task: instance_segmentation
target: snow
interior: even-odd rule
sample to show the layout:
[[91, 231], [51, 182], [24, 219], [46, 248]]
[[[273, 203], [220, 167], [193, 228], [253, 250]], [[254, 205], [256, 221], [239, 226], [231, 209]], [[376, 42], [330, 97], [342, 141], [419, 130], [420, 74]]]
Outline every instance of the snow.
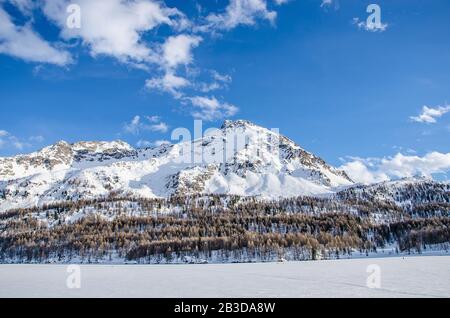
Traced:
[[[411, 257], [374, 258], [324, 261], [247, 264], [183, 265], [155, 265], [151, 266], [129, 265], [89, 265], [81, 266], [81, 289], [67, 289], [66, 282], [68, 277], [67, 266], [55, 265], [0, 265], [0, 297], [101, 297], [200, 298], [218, 297], [225, 298], [306, 297], [450, 297], [450, 256], [415, 256]], [[367, 288], [368, 266], [373, 264], [378, 265], [381, 271], [381, 289]]]
[[76, 151], [84, 150], [88, 149], [94, 152], [95, 153], [102, 153], [106, 151], [117, 150], [131, 151], [135, 150], [128, 144], [122, 141], [118, 140], [119, 141], [105, 142], [80, 142], [73, 144], [72, 149]]
[[[105, 196], [112, 192], [150, 198], [159, 197], [167, 197], [178, 191], [188, 195], [190, 192], [230, 194], [268, 198], [291, 197], [302, 195], [322, 195], [332, 193], [339, 187], [353, 184], [339, 172], [312, 154], [305, 151], [289, 139], [269, 130], [246, 121], [226, 122], [222, 129], [206, 134], [203, 138], [150, 149], [134, 149], [123, 141], [107, 142], [80, 142], [73, 144], [61, 142], [43, 149], [39, 152], [10, 158], [0, 158], [0, 196], [4, 191], [6, 199], [0, 199], [0, 213], [12, 208], [22, 208], [67, 200], [88, 199]], [[200, 159], [200, 162], [185, 162], [184, 149], [188, 157]]]

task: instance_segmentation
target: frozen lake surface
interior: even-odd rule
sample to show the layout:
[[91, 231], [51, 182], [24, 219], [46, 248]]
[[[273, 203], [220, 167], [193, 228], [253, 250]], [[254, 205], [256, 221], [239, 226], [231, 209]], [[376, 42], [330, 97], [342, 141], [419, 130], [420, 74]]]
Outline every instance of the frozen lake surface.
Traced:
[[[163, 297], [187, 298], [192, 297], [223, 297], [227, 298], [244, 297], [258, 298], [271, 297], [450, 297], [450, 256], [421, 256], [411, 257], [376, 258], [309, 262], [207, 265], [153, 265], [149, 266], [127, 265], [81, 265], [81, 289], [71, 289], [67, 288], [67, 265], [0, 265], [0, 297]], [[381, 272], [381, 289], [367, 288], [368, 266], [373, 264], [378, 265]]]

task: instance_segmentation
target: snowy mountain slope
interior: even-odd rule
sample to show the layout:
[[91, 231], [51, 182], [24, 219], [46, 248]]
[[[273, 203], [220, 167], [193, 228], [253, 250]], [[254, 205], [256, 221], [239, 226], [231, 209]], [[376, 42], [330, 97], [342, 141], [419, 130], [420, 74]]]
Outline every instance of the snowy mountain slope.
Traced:
[[345, 200], [371, 202], [386, 202], [398, 206], [407, 211], [419, 211], [424, 209], [429, 210], [441, 210], [446, 215], [450, 215], [450, 183], [438, 182], [431, 179], [423, 177], [415, 177], [413, 178], [406, 178], [394, 181], [388, 181], [370, 185], [356, 185], [338, 192], [335, 196], [341, 200]]
[[79, 142], [71, 145], [66, 142], [61, 141], [38, 152], [32, 153], [28, 155], [21, 155], [10, 158], [0, 158], [0, 181], [7, 181], [32, 176], [40, 173], [51, 172], [72, 168], [81, 168], [101, 164], [109, 161], [122, 159], [126, 157], [136, 156], [137, 152], [132, 147], [125, 143], [120, 141], [112, 142]]
[[337, 187], [350, 185], [353, 183], [345, 173], [328, 165], [320, 158], [306, 151], [287, 138], [250, 122], [249, 121], [226, 121], [221, 128], [208, 133], [202, 138], [173, 145], [163, 145], [157, 148], [135, 149], [122, 141], [108, 142], [81, 142], [70, 144], [63, 141], [34, 153], [10, 158], [0, 158], [0, 211], [67, 200], [89, 199], [106, 196], [112, 194], [141, 196], [146, 198], [165, 197], [173, 194], [212, 193], [260, 196], [270, 198], [333, 193]]
[[449, 245], [450, 211], [450, 184], [426, 179], [406, 179], [365, 186], [356, 184], [343, 172], [326, 164], [322, 159], [306, 151], [284, 136], [246, 121], [227, 121], [220, 129], [209, 131], [202, 138], [154, 148], [136, 149], [123, 142], [82, 142], [71, 144], [60, 142], [32, 154], [0, 159], [0, 263], [55, 262], [130, 262], [153, 263], [222, 261], [267, 261], [281, 259], [299, 260], [338, 257], [354, 253], [370, 253], [388, 246], [397, 251], [447, 250]]

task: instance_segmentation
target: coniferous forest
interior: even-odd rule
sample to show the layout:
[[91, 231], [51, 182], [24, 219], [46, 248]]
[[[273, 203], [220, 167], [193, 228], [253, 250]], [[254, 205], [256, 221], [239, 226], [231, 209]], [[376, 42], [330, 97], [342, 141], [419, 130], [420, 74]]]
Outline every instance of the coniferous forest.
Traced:
[[0, 261], [4, 263], [67, 262], [95, 263], [101, 262], [174, 263], [275, 261], [280, 260], [310, 260], [367, 255], [377, 253], [421, 253], [431, 249], [448, 250], [450, 246], [450, 204], [447, 197], [439, 202], [420, 203], [403, 207], [389, 202], [374, 200], [348, 193], [338, 198], [323, 199], [306, 197], [270, 201], [249, 197], [212, 195], [176, 196], [165, 199], [126, 198], [111, 196], [101, 199], [64, 202], [35, 208], [11, 210], [0, 214]]

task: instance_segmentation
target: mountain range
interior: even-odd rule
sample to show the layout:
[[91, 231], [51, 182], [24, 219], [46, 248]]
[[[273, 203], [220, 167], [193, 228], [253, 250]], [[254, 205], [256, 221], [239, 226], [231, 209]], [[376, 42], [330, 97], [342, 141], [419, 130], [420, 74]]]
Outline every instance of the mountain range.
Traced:
[[[289, 139], [274, 132], [247, 121], [226, 121], [221, 128], [198, 139], [174, 144], [164, 144], [158, 147], [135, 149], [123, 141], [105, 142], [79, 142], [71, 144], [62, 141], [34, 153], [7, 158], [0, 158], [0, 212], [13, 208], [21, 208], [68, 200], [89, 199], [115, 194], [124, 196], [130, 195], [148, 198], [167, 197], [174, 194], [212, 193], [217, 194], [228, 194], [271, 198], [332, 193], [339, 187], [353, 185], [352, 181], [344, 172], [332, 167], [320, 158], [306, 151]], [[206, 156], [214, 157], [207, 161]]]
[[[0, 212], [20, 208], [26, 208], [66, 201], [86, 200], [111, 196], [151, 198], [166, 198], [173, 195], [214, 194], [246, 196], [254, 196], [263, 199], [272, 199], [302, 196], [329, 196], [353, 188], [361, 190], [370, 188], [355, 184], [345, 172], [331, 166], [319, 157], [307, 151], [288, 138], [273, 131], [243, 120], [225, 122], [220, 129], [212, 131], [197, 139], [142, 149], [136, 149], [123, 141], [103, 142], [79, 142], [71, 144], [62, 141], [34, 153], [5, 158], [0, 158]], [[378, 196], [385, 197], [380, 187], [371, 186], [371, 193], [379, 191]], [[395, 188], [406, 183], [390, 182], [390, 187]], [[427, 180], [428, 186], [435, 185], [435, 181]]]
[[221, 129], [209, 130], [201, 138], [137, 150], [123, 141], [69, 143], [62, 141], [34, 153], [7, 158], [0, 158], [0, 263], [88, 263], [95, 262], [122, 263], [131, 261], [142, 263], [182, 263], [275, 261], [280, 259], [299, 260], [346, 257], [379, 253], [395, 254], [428, 251], [445, 254], [450, 248], [450, 184], [426, 178], [411, 178], [368, 185], [356, 184], [343, 171], [331, 166], [319, 157], [305, 150], [285, 136], [247, 121], [225, 121]]

